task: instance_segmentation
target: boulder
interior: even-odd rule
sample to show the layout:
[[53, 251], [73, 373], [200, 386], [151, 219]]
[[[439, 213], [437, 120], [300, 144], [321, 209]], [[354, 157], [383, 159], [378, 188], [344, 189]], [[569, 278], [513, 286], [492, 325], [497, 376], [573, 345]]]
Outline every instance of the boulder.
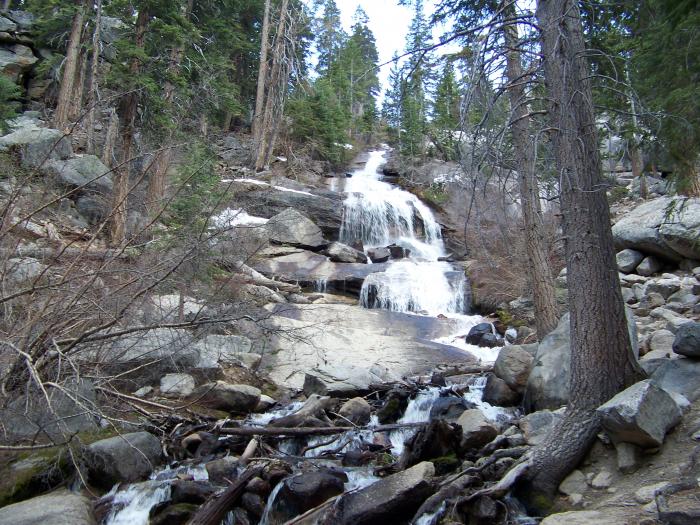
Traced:
[[463, 450], [468, 450], [481, 447], [495, 438], [498, 433], [497, 428], [487, 420], [481, 411], [477, 409], [467, 410], [461, 414], [456, 423], [462, 428], [462, 435], [461, 446]]
[[495, 334], [491, 333], [485, 333], [480, 339], [478, 343], [478, 347], [493, 348], [500, 347], [504, 345], [504, 340], [499, 336]]
[[[528, 379], [523, 403], [526, 411], [530, 412], [545, 409], [556, 409], [568, 403], [569, 394], [570, 340], [569, 313], [562, 317], [556, 329], [543, 338], [538, 347], [534, 357], [533, 366]], [[638, 355], [639, 347], [634, 316], [630, 310], [626, 309], [628, 324], [628, 329], [634, 353]]]
[[110, 210], [110, 205], [108, 201], [104, 196], [98, 195], [80, 195], [75, 202], [75, 207], [80, 214], [89, 224], [94, 225], [99, 224], [107, 218]]
[[479, 345], [480, 341], [485, 335], [489, 334], [493, 335], [493, 324], [486, 322], [480, 323], [471, 328], [465, 338], [467, 344]]
[[666, 308], [660, 307], [652, 309], [649, 315], [653, 318], [666, 323], [665, 329], [675, 334], [682, 325], [689, 323], [687, 318], [672, 311]]
[[700, 522], [700, 491], [696, 480], [674, 483], [657, 491], [655, 495], [655, 501], [658, 512], [659, 521], [665, 525], [695, 525]]
[[696, 322], [688, 322], [680, 326], [676, 332], [672, 347], [674, 353], [693, 358], [700, 358], [700, 323]]
[[500, 352], [494, 366], [494, 371], [495, 375], [504, 381], [513, 390], [519, 393], [524, 393], [527, 383], [529, 375], [533, 365], [534, 358], [532, 354], [519, 345], [511, 345], [503, 348]]
[[81, 155], [65, 160], [53, 160], [48, 162], [44, 165], [43, 170], [56, 178], [59, 183], [69, 189], [73, 190], [78, 189], [83, 193], [97, 192], [103, 195], [107, 195], [111, 194], [113, 188], [112, 171], [106, 166], [102, 162], [99, 158], [93, 155]]
[[23, 75], [31, 70], [32, 66], [39, 60], [33, 53], [31, 48], [21, 44], [12, 44], [12, 45], [0, 47], [0, 73], [9, 78], [14, 82], [18, 82]]
[[0, 16], [0, 32], [14, 32], [17, 28], [17, 27], [16, 23], [9, 19], [3, 16]]
[[57, 159], [68, 159], [72, 154], [72, 147], [69, 139], [60, 131], [53, 129], [41, 128], [30, 122], [23, 122], [23, 125], [15, 129], [10, 133], [0, 138], [0, 152], [9, 151], [18, 152], [22, 166], [29, 168], [35, 168], [50, 160]]
[[657, 258], [652, 256], [648, 256], [643, 259], [636, 268], [636, 272], [642, 276], [650, 276], [660, 271], [663, 265]]
[[576, 494], [581, 494], [586, 491], [588, 487], [585, 474], [577, 469], [571, 472], [561, 483], [559, 487], [560, 492], [569, 496]]
[[90, 483], [104, 489], [110, 489], [114, 484], [122, 482], [134, 482], [147, 477], [160, 462], [162, 453], [160, 441], [156, 436], [147, 432], [136, 432], [121, 435], [95, 442], [87, 447], [85, 453], [85, 458]]
[[519, 393], [511, 389], [507, 383], [493, 374], [489, 374], [484, 388], [483, 397], [483, 401], [495, 406], [514, 406], [519, 403], [521, 396]]
[[371, 415], [371, 408], [368, 402], [363, 398], [357, 397], [349, 400], [342, 405], [338, 412], [339, 415], [356, 425], [364, 425], [369, 422]]
[[261, 397], [261, 392], [258, 388], [247, 385], [231, 384], [221, 381], [202, 385], [195, 390], [192, 397], [196, 402], [214, 409], [224, 410], [229, 412], [243, 414], [254, 411]]
[[92, 525], [96, 523], [92, 510], [92, 503], [87, 497], [65, 490], [61, 490], [7, 506], [0, 509], [0, 525]]
[[635, 250], [630, 249], [626, 249], [617, 253], [616, 258], [617, 264], [619, 271], [626, 273], [632, 273], [639, 264], [644, 258], [643, 254]]
[[235, 335], [209, 335], [194, 344], [194, 346], [199, 355], [199, 358], [195, 368], [206, 369], [215, 369], [221, 366], [229, 366], [241, 363], [248, 365], [254, 361], [259, 361], [260, 355], [256, 353], [251, 340], [247, 337]]
[[372, 263], [383, 263], [388, 261], [391, 257], [391, 253], [389, 249], [382, 247], [372, 248], [367, 250], [367, 254]]
[[323, 238], [323, 234], [319, 227], [308, 218], [295, 209], [289, 208], [273, 217], [264, 225], [270, 236], [270, 240], [277, 243], [303, 247], [318, 248], [326, 244]]
[[435, 469], [432, 463], [422, 462], [406, 470], [387, 477], [366, 488], [345, 495], [338, 506], [338, 514], [333, 522], [342, 525], [360, 524], [369, 525], [380, 525], [388, 523], [401, 523], [408, 522], [419, 507], [434, 491], [432, 484]]
[[553, 514], [545, 518], [539, 525], [620, 525], [620, 516], [614, 515], [608, 512], [591, 510], [589, 511], [575, 511]]
[[679, 197], [663, 197], [645, 202], [619, 219], [612, 229], [616, 247], [619, 249], [632, 248], [642, 252], [654, 254], [663, 259], [669, 259], [677, 262], [683, 259], [700, 259], [700, 246], [697, 242], [697, 232], [700, 228], [700, 198]]
[[17, 10], [10, 10], [4, 13], [6, 17], [10, 18], [17, 26], [17, 30], [20, 32], [29, 32], [33, 27], [35, 20], [35, 16], [31, 13], [27, 11]]
[[3, 265], [3, 272], [2, 277], [4, 285], [10, 288], [21, 286], [27, 286], [31, 285], [33, 281], [45, 273], [49, 267], [41, 263], [36, 259], [28, 257], [17, 257], [8, 259]]
[[328, 470], [305, 472], [285, 480], [271, 508], [269, 517], [271, 523], [283, 523], [296, 516], [316, 507], [330, 498], [343, 493], [344, 489], [344, 484], [347, 480], [347, 476], [341, 472], [335, 472]]
[[340, 242], [334, 242], [329, 245], [323, 253], [330, 258], [330, 260], [334, 262], [351, 263], [368, 263], [368, 258], [364, 253]]
[[681, 411], [671, 395], [657, 386], [650, 380], [644, 380], [626, 389], [598, 408], [597, 412], [601, 415], [603, 426], [614, 442], [624, 442], [636, 444], [642, 447], [651, 448], [661, 446], [667, 431], [675, 426], [681, 420]]
[[526, 441], [529, 445], [534, 446], [541, 444], [544, 440], [546, 436], [563, 417], [561, 411], [553, 412], [549, 410], [541, 410], [527, 415], [520, 419], [519, 424], [520, 428], [523, 432]]
[[402, 246], [394, 244], [387, 247], [391, 255], [391, 259], [403, 259], [409, 257], [411, 253], [411, 250]]
[[662, 351], [669, 354], [673, 351], [673, 344], [676, 336], [671, 332], [664, 329], [653, 332], [649, 339], [649, 351]]
[[647, 283], [646, 290], [647, 294], [656, 293], [660, 294], [664, 300], [668, 299], [673, 294], [681, 289], [681, 281], [677, 278], [661, 278], [663, 279], [653, 280]]
[[438, 397], [433, 403], [430, 409], [429, 419], [430, 421], [438, 419], [456, 420], [467, 409], [475, 408], [475, 405], [467, 402], [464, 398], [452, 396], [445, 397]]
[[669, 360], [665, 359], [658, 360], [660, 363], [649, 362], [650, 366], [656, 366], [648, 371], [645, 365], [647, 373], [651, 372], [650, 377], [653, 382], [661, 388], [666, 391], [673, 394], [680, 394], [690, 401], [693, 402], [700, 398], [700, 361], [694, 359], [682, 358]]
[[195, 385], [195, 381], [192, 375], [180, 373], [172, 373], [162, 377], [160, 381], [160, 391], [163, 396], [173, 398], [187, 397], [194, 391]]

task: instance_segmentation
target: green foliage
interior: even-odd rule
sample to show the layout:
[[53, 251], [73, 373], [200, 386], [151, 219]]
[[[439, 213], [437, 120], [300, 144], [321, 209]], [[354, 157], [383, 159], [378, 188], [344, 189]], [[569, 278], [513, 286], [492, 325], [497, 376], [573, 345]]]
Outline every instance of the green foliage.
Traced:
[[423, 191], [421, 196], [430, 203], [437, 206], [440, 206], [446, 203], [449, 197], [444, 185], [438, 184], [431, 184], [428, 188]]
[[608, 203], [613, 204], [619, 202], [629, 196], [629, 189], [625, 187], [621, 186], [616, 186], [609, 191], [608, 196]]
[[11, 80], [4, 75], [0, 75], [0, 131], [6, 131], [6, 121], [16, 115], [20, 105], [19, 101], [21, 94], [20, 88]]

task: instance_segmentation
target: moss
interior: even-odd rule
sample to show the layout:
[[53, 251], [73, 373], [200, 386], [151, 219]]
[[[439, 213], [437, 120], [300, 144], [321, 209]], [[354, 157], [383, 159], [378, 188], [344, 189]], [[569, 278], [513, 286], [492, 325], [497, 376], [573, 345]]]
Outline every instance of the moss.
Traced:
[[628, 197], [629, 195], [629, 191], [627, 187], [619, 186], [613, 188], [609, 191], [607, 196], [609, 204], [613, 204], [618, 202]]
[[31, 498], [54, 488], [69, 479], [75, 470], [65, 447], [53, 447], [49, 449], [45, 449], [19, 455], [16, 460], [5, 465], [0, 480], [0, 507]]
[[453, 452], [451, 454], [435, 458], [429, 460], [434, 464], [435, 468], [436, 475], [444, 475], [455, 470], [461, 465], [461, 461], [460, 461]]
[[380, 423], [385, 424], [396, 420], [396, 417], [400, 410], [400, 401], [395, 397], [391, 397], [385, 404], [378, 412], [378, 419]]
[[516, 328], [528, 325], [524, 320], [516, 320], [508, 310], [504, 309], [500, 309], [496, 311], [496, 315], [503, 325], [507, 326], [511, 326]]

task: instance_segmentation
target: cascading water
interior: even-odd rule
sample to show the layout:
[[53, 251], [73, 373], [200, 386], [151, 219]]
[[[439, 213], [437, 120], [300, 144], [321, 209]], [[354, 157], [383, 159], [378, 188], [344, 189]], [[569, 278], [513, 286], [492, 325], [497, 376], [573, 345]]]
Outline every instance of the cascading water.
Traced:
[[465, 310], [464, 297], [464, 277], [449, 264], [438, 259], [446, 255], [440, 227], [430, 209], [414, 195], [382, 181], [378, 170], [385, 161], [385, 150], [370, 152], [368, 161], [363, 169], [355, 171], [347, 182], [345, 189], [348, 195], [345, 201], [343, 222], [340, 234], [341, 243], [352, 244], [361, 240], [366, 250], [394, 245], [410, 250], [410, 257], [391, 262], [385, 271], [371, 274], [364, 282], [361, 292], [361, 304], [368, 308], [381, 308], [401, 312], [416, 312], [434, 315], [449, 313], [461, 313]]

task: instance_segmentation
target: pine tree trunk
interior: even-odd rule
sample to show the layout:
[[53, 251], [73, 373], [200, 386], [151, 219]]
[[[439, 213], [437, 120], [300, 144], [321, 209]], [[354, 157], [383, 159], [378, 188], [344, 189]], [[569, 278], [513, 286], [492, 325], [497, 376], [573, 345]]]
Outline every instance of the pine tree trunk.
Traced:
[[54, 124], [57, 129], [64, 130], [67, 126], [72, 108], [75, 103], [74, 99], [75, 79], [78, 66], [78, 56], [82, 32], [83, 16], [83, 11], [82, 0], [76, 1], [76, 11], [73, 17], [72, 25], [67, 47], [66, 56], [64, 61], [63, 70], [59, 91], [57, 104], [54, 116]]
[[111, 111], [102, 154], [102, 161], [106, 166], [111, 167], [113, 166], [114, 151], [119, 127], [119, 119], [116, 111], [113, 107]]
[[[80, 117], [83, 109], [83, 102], [84, 90], [87, 72], [87, 52], [81, 50], [78, 56], [78, 66], [76, 69], [76, 76], [74, 86], [73, 104], [70, 109], [69, 116], [70, 121], [73, 122], [77, 121]], [[81, 41], [80, 49], [82, 47], [84, 42]]]
[[267, 77], [268, 66], [267, 59], [269, 48], [270, 0], [265, 0], [264, 13], [261, 40], [257, 89], [254, 116], [252, 124], [252, 134], [257, 144], [260, 139], [260, 130], [262, 117], [262, 113], [265, 99], [265, 85]]
[[[113, 207], [111, 230], [111, 241], [113, 245], [118, 246], [124, 243], [126, 231], [128, 189], [130, 174], [130, 168], [133, 142], [135, 131], [135, 125], [138, 103], [138, 92], [132, 91], [123, 99], [121, 120], [123, 125], [122, 138], [122, 164], [116, 173], [114, 184]], [[138, 13], [136, 23], [135, 46], [141, 50], [144, 46], [145, 36], [149, 16], [147, 10], [143, 10]], [[133, 58], [130, 65], [130, 74], [135, 78], [140, 74], [140, 62], [138, 58]]]
[[535, 147], [530, 137], [531, 124], [528, 115], [527, 100], [519, 46], [518, 29], [516, 23], [515, 5], [512, 1], [506, 0], [502, 10], [504, 38], [507, 50], [507, 60], [506, 71], [509, 83], [508, 92], [510, 101], [512, 122], [510, 126], [513, 142], [526, 240], [526, 248], [528, 259], [527, 269], [532, 289], [537, 333], [540, 340], [557, 326], [558, 312], [552, 273], [549, 265], [547, 245], [541, 207], [538, 182], [535, 172]]
[[96, 0], [95, 9], [96, 9], [95, 20], [95, 25], [92, 38], [92, 49], [90, 66], [90, 70], [88, 78], [88, 91], [87, 104], [88, 108], [87, 123], [87, 152], [94, 155], [96, 150], [95, 143], [95, 135], [94, 130], [96, 106], [98, 99], [98, 74], [100, 47], [101, 17], [102, 17], [102, 0]]
[[593, 108], [589, 70], [585, 57], [585, 48], [578, 4], [573, 0], [538, 0], [537, 19], [541, 32], [541, 45], [549, 104], [551, 134], [559, 177], [567, 267], [571, 321], [571, 353], [570, 398], [565, 418], [533, 452], [532, 467], [528, 486], [523, 488], [523, 495], [541, 507], [546, 498], [553, 496], [560, 482], [584, 458], [601, 425], [595, 409], [641, 376], [641, 371], [632, 352], [616, 264], [605, 185], [603, 179]]

